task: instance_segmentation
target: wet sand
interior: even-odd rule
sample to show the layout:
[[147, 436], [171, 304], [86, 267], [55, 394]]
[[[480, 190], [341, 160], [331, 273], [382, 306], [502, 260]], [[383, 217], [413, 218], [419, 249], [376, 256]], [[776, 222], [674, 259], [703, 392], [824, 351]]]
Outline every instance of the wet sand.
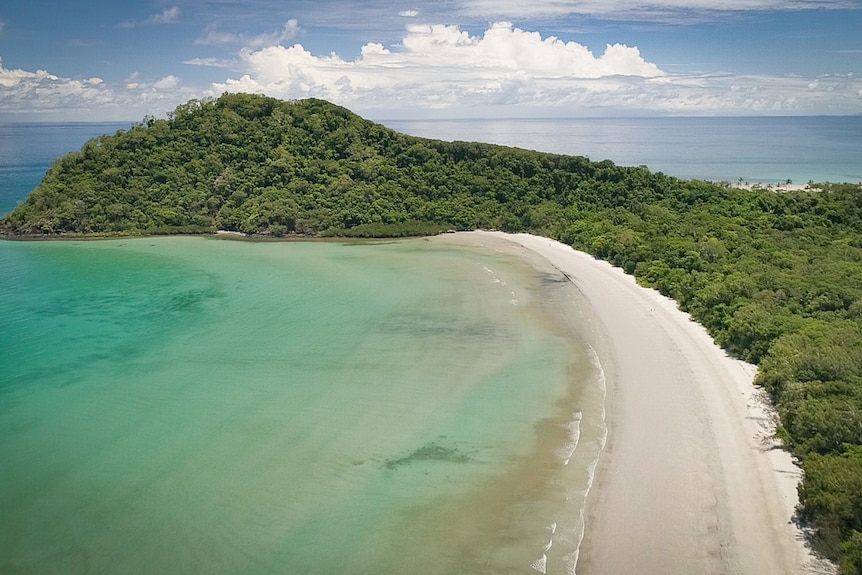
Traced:
[[597, 353], [606, 373], [608, 390], [607, 413], [609, 436], [587, 503], [586, 530], [577, 565], [577, 574], [665, 573], [733, 573], [780, 574], [828, 572], [830, 567], [815, 560], [804, 545], [803, 534], [792, 521], [800, 472], [787, 452], [776, 448], [772, 435], [774, 424], [773, 414], [752, 383], [757, 367], [731, 358], [713, 342], [705, 330], [658, 292], [641, 287], [621, 270], [552, 240], [524, 234], [509, 235], [499, 232], [470, 232], [474, 238], [505, 238], [546, 259], [571, 279], [592, 307], [595, 325], [591, 326]]

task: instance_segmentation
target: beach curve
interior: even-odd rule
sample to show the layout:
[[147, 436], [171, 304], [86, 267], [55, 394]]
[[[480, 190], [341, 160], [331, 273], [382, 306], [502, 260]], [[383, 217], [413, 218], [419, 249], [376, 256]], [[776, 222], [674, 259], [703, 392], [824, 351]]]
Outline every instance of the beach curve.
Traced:
[[674, 301], [639, 285], [621, 270], [559, 242], [532, 235], [477, 231], [472, 236], [506, 239], [548, 260], [574, 283], [591, 307], [597, 325], [590, 326], [596, 349], [608, 379], [607, 415], [610, 434], [587, 504], [586, 532], [579, 553], [576, 573], [723, 573], [794, 574], [835, 572], [831, 565], [815, 557], [806, 546], [803, 532], [793, 521], [801, 472], [787, 452], [778, 448], [773, 436], [774, 412], [752, 383], [757, 367], [731, 358], [713, 342], [706, 330], [677, 308]]

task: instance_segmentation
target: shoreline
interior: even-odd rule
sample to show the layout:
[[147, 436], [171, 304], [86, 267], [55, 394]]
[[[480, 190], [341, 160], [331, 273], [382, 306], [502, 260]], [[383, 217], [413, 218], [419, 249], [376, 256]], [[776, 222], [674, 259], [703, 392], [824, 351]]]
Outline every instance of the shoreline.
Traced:
[[[729, 187], [748, 191], [757, 190], [761, 190], [777, 192], [797, 192], [801, 191], [820, 192], [829, 184], [821, 183], [814, 183], [798, 184], [777, 182], [775, 183], [746, 183], [737, 183], [729, 184]], [[840, 185], [859, 185], [845, 182]]]
[[538, 236], [477, 231], [467, 233], [482, 237], [506, 239], [544, 258], [572, 280], [590, 306], [598, 325], [590, 326], [596, 339], [596, 350], [607, 376], [607, 422], [609, 434], [587, 502], [585, 534], [578, 554], [577, 573], [835, 573], [835, 566], [814, 556], [806, 545], [804, 532], [793, 522], [801, 471], [774, 438], [775, 414], [765, 397], [752, 384], [757, 367], [730, 357], [714, 343], [705, 329], [676, 307], [676, 302], [640, 285], [620, 269], [558, 242]]

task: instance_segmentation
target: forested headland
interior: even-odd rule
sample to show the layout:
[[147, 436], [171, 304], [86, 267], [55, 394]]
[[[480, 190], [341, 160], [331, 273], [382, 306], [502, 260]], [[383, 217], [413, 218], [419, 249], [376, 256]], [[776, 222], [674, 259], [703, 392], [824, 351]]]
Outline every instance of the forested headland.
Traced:
[[812, 527], [815, 547], [840, 563], [845, 574], [862, 573], [862, 189], [855, 185], [822, 185], [818, 191], [779, 192], [678, 179], [640, 167], [621, 167], [612, 163], [476, 143], [435, 141], [402, 135], [321, 100], [286, 102], [260, 96], [233, 94], [209, 101], [190, 101], [164, 119], [148, 118], [128, 130], [90, 140], [81, 150], [56, 160], [37, 189], [0, 223], [0, 232], [7, 237], [237, 232], [262, 236], [401, 236], [483, 228], [530, 232], [556, 239], [611, 262], [679, 302], [730, 354], [759, 365], [758, 383], [770, 394], [781, 417], [780, 436], [800, 462], [806, 476], [800, 487], [800, 517]]

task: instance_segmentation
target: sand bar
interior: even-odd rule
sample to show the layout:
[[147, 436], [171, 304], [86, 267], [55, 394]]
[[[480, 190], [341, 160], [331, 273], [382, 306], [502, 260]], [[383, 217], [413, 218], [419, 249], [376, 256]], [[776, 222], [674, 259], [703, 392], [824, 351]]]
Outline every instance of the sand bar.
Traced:
[[703, 328], [678, 309], [675, 302], [639, 285], [621, 270], [560, 243], [544, 238], [523, 234], [510, 235], [499, 232], [469, 232], [476, 237], [504, 238], [546, 258], [578, 287], [594, 311], [593, 339], [608, 380], [607, 417], [611, 432], [588, 500], [586, 530], [577, 567], [577, 574], [661, 573], [666, 574], [717, 573], [784, 574], [830, 572], [832, 567], [815, 559], [806, 549], [803, 535], [792, 521], [800, 472], [786, 452], [776, 448], [772, 439], [774, 416], [752, 383], [757, 367], [731, 358], [715, 344]]

